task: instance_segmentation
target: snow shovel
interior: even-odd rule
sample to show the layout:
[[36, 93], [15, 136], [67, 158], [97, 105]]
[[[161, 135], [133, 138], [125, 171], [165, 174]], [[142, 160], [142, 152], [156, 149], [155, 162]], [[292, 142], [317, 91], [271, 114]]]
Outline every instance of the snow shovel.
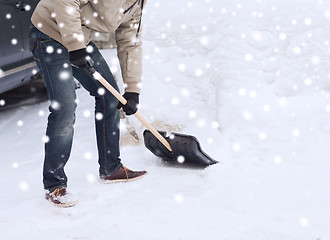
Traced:
[[[199, 165], [206, 166], [217, 163], [217, 161], [213, 159], [203, 152], [197, 139], [193, 136], [176, 133], [172, 133], [167, 137], [165, 131], [158, 131], [149, 123], [137, 112], [133, 115], [149, 130], [144, 130], [144, 141], [145, 145], [152, 153], [161, 158], [167, 161], [176, 161], [180, 163], [190, 163]], [[124, 105], [127, 103], [127, 100], [115, 89], [96, 71], [91, 75], [97, 80], [105, 87]]]

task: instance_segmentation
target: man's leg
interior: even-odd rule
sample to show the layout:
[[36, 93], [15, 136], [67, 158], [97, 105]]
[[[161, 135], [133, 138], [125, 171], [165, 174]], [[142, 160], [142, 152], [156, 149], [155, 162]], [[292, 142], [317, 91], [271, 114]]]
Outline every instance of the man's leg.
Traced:
[[[120, 134], [119, 130], [120, 112], [116, 107], [119, 101], [107, 90], [103, 87], [101, 83], [94, 79], [92, 75], [84, 69], [73, 68], [73, 73], [75, 77], [90, 94], [95, 97], [95, 121], [97, 142], [99, 158], [98, 160], [100, 168], [99, 169], [99, 173], [101, 176], [106, 175], [110, 175], [114, 173], [122, 166], [120, 158], [119, 139]], [[93, 43], [89, 43], [89, 48], [92, 48], [91, 56], [94, 61], [94, 67], [114, 88], [118, 90], [117, 84], [106, 62], [97, 48]]]
[[[143, 177], [146, 173], [146, 171], [133, 171], [123, 166], [119, 157], [120, 153], [119, 148], [119, 120], [120, 122], [119, 111], [117, 108], [118, 100], [96, 80], [92, 76], [92, 75], [85, 70], [79, 69], [73, 69], [74, 75], [89, 92], [94, 96], [96, 101], [95, 108], [95, 116], [96, 130], [99, 158], [99, 164], [100, 166], [99, 171], [100, 177], [103, 183], [126, 182], [135, 180]], [[88, 45], [93, 48], [93, 52], [91, 54], [94, 61], [94, 67], [114, 88], [118, 90], [118, 87], [106, 62], [95, 45], [92, 43]]]
[[59, 43], [37, 32], [39, 38], [37, 38], [32, 52], [39, 68], [47, 89], [48, 96], [51, 102], [49, 109], [50, 113], [48, 119], [48, 123], [46, 133], [45, 154], [43, 174], [43, 178], [44, 188], [51, 191], [58, 188], [67, 186], [67, 178], [64, 171], [64, 167], [68, 160], [71, 151], [73, 135], [73, 126], [75, 119], [76, 98], [75, 93], [75, 89], [72, 71], [67, 50]]

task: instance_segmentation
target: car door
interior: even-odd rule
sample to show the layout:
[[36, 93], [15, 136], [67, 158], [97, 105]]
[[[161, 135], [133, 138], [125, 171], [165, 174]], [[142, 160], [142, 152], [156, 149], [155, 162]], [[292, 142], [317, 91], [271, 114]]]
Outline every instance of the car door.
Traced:
[[19, 61], [22, 59], [23, 51], [23, 37], [21, 32], [21, 28], [19, 16], [19, 12], [16, 6], [16, 1], [10, 0], [0, 0], [0, 32], [1, 30], [0, 39], [0, 85], [1, 89], [10, 89], [13, 83], [9, 80], [14, 77], [18, 81], [22, 81], [26, 73], [23, 71], [13, 73], [7, 76], [10, 71], [19, 65]]
[[31, 52], [29, 48], [29, 30], [31, 23], [31, 17], [34, 10], [39, 1], [40, 0], [21, 0], [16, 3], [16, 6], [20, 12], [19, 17], [21, 28], [22, 39], [23, 39], [22, 59], [21, 63], [25, 66], [26, 70], [26, 73], [24, 81], [29, 81], [31, 76], [35, 74], [36, 66]]
[[7, 34], [0, 34], [0, 93], [12, 89], [29, 81], [32, 75], [33, 75], [37, 72], [33, 71], [36, 67], [31, 53], [29, 49], [29, 28], [31, 23], [30, 18], [39, 0], [0, 0], [0, 31]]

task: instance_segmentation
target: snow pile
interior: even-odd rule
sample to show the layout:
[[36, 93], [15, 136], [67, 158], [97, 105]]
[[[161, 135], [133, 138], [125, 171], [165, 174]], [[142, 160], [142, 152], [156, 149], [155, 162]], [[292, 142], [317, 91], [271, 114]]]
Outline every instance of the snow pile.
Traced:
[[[170, 167], [154, 157], [142, 144], [122, 146], [122, 158], [126, 166], [133, 169], [144, 169], [149, 172], [148, 176], [137, 182], [126, 184], [103, 185], [97, 182], [97, 153], [94, 132], [93, 111], [94, 101], [83, 89], [77, 92], [79, 98], [74, 145], [71, 158], [66, 168], [71, 192], [78, 197], [79, 203], [72, 209], [56, 209], [43, 199], [41, 176], [42, 167], [44, 132], [47, 116], [47, 103], [6, 112], [0, 115], [1, 166], [0, 173], [3, 179], [1, 184], [0, 230], [4, 239], [16, 239], [23, 236], [32, 239], [183, 239], [225, 239], [232, 240], [245, 239], [262, 240], [317, 239], [324, 240], [330, 238], [328, 226], [330, 213], [329, 203], [330, 195], [329, 181], [330, 133], [329, 67], [327, 63], [330, 48], [328, 38], [330, 15], [330, 6], [327, 1], [291, 0], [268, 1], [264, 0], [249, 1], [215, 0], [179, 1], [170, 0], [165, 2], [148, 1], [143, 18], [144, 57], [143, 86], [141, 97], [141, 113], [159, 129], [179, 131], [197, 136], [204, 150], [221, 163], [203, 170]], [[103, 50], [104, 54], [113, 70], [119, 69], [114, 50]], [[141, 137], [143, 127], [132, 116], [125, 124], [132, 125]]]
[[[329, 112], [329, 66], [326, 61], [330, 51], [328, 36], [330, 4], [325, 1], [259, 1], [207, 1], [189, 2], [155, 3], [147, 8], [144, 20], [144, 82], [142, 100], [143, 109], [158, 119], [174, 124], [178, 124], [188, 132], [201, 137], [204, 143], [228, 144], [215, 134], [219, 130], [228, 135], [229, 143], [234, 150], [244, 150], [260, 159], [290, 156], [304, 152], [316, 140], [311, 140], [311, 136], [330, 128], [326, 120]], [[319, 145], [324, 146], [328, 136], [318, 138]], [[282, 154], [275, 148], [286, 149]], [[271, 150], [275, 152], [269, 156], [265, 154]], [[327, 153], [326, 148], [322, 148], [322, 155]], [[144, 97], [154, 99], [154, 101], [143, 100]], [[297, 142], [294, 147], [287, 142]], [[211, 153], [211, 147], [206, 146]], [[209, 134], [206, 139], [205, 132]]]

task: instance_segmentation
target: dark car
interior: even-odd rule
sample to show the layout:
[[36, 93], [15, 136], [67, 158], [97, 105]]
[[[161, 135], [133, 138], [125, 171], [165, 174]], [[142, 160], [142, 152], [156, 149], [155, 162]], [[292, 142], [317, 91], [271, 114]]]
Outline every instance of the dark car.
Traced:
[[29, 36], [28, 38], [30, 23], [31, 25], [30, 18], [39, 0], [0, 0], [0, 27], [1, 31], [0, 36], [0, 93], [8, 91], [29, 82], [33, 76], [37, 74], [37, 69], [31, 53], [29, 49]]

